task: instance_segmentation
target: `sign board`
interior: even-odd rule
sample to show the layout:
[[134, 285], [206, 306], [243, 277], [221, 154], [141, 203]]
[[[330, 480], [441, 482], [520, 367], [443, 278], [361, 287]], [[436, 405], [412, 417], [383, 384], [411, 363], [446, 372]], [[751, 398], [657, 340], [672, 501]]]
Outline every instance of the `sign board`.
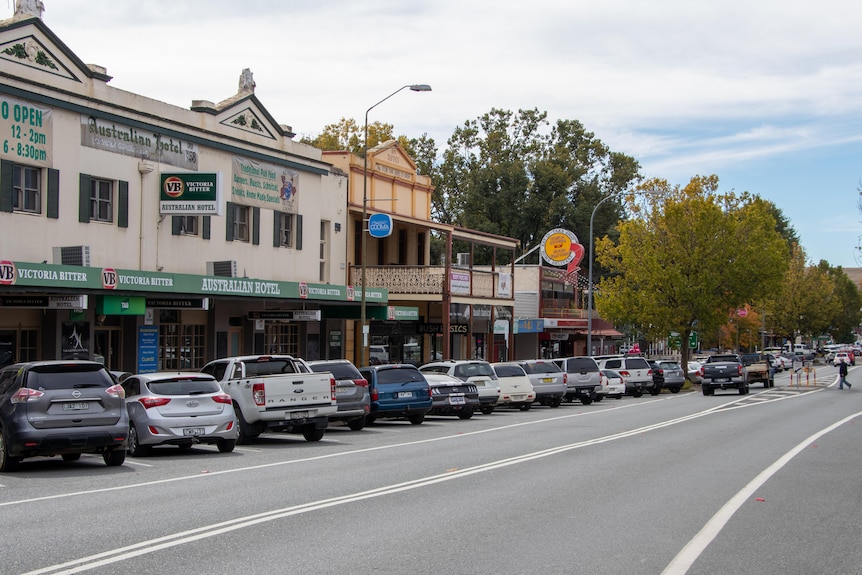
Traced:
[[384, 238], [390, 236], [393, 230], [392, 218], [387, 214], [374, 214], [369, 217], [368, 224], [368, 231], [371, 236], [375, 238]]
[[321, 310], [271, 310], [269, 311], [251, 311], [247, 313], [250, 320], [276, 320], [299, 321], [321, 321]]
[[161, 214], [176, 215], [222, 215], [221, 204], [221, 173], [162, 173], [160, 181], [160, 200], [159, 209]]
[[583, 247], [579, 244], [577, 236], [571, 231], [561, 228], [555, 228], [544, 235], [542, 242], [542, 257], [548, 263], [555, 266], [564, 266], [577, 259], [576, 265], [583, 256]]
[[138, 333], [137, 368], [135, 373], [152, 373], [158, 371], [158, 344], [159, 328], [155, 326], [139, 326]]
[[[0, 98], [0, 129], [4, 135], [0, 152], [0, 156], [11, 161], [30, 164], [34, 163], [43, 167], [51, 167], [53, 160], [52, 155], [54, 130], [51, 109], [42, 107], [30, 102], [16, 99], [3, 95]], [[7, 48], [6, 54], [14, 48]]]

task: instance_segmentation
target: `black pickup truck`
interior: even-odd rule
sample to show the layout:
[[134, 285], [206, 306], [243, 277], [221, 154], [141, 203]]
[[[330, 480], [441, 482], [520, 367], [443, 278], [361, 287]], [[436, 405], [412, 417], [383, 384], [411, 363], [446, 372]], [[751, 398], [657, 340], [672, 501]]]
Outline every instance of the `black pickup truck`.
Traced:
[[720, 354], [711, 356], [701, 367], [701, 386], [703, 395], [713, 395], [716, 389], [737, 389], [740, 395], [748, 394], [749, 388], [747, 372], [739, 355], [735, 354]]

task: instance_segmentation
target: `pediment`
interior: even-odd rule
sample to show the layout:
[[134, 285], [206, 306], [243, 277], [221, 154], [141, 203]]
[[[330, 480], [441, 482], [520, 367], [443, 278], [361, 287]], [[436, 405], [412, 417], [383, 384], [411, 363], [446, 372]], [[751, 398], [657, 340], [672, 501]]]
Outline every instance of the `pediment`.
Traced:
[[245, 93], [241, 92], [235, 96], [217, 104], [216, 108], [219, 124], [232, 129], [236, 129], [248, 133], [274, 140], [284, 135], [284, 129], [278, 125], [269, 113], [252, 93]]
[[[413, 160], [395, 140], [389, 140], [376, 146], [369, 151], [369, 158], [372, 162], [374, 170], [386, 172], [403, 179], [411, 180], [415, 178], [416, 172], [416, 165]], [[380, 169], [384, 166], [389, 169]]]

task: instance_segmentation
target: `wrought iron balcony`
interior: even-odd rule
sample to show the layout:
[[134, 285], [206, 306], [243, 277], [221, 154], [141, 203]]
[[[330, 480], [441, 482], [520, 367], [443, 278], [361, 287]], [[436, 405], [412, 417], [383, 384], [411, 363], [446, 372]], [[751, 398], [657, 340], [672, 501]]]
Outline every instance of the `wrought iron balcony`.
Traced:
[[[390, 265], [388, 266], [366, 266], [365, 270], [366, 279], [369, 288], [383, 288], [388, 290], [390, 298], [410, 294], [443, 295], [446, 284], [446, 266], [424, 266]], [[466, 268], [452, 267], [451, 271], [455, 274], [459, 274], [464, 281], [454, 281], [450, 293], [454, 295], [460, 295], [478, 298], [495, 298], [514, 299], [514, 292], [510, 284], [508, 295], [502, 296], [497, 295], [498, 280], [500, 273]], [[350, 280], [352, 286], [362, 286], [362, 266], [355, 265], [350, 268]]]

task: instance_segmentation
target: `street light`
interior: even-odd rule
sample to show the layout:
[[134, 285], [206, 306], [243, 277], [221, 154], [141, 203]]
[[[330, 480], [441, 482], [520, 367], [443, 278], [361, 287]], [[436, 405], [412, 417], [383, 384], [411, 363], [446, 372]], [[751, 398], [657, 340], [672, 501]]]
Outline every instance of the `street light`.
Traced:
[[587, 355], [592, 357], [592, 328], [593, 306], [593, 263], [594, 237], [593, 228], [595, 215], [600, 205], [609, 199], [617, 197], [623, 192], [616, 192], [602, 198], [595, 206], [592, 212], [590, 219], [589, 236], [588, 277], [588, 314], [587, 347]]
[[360, 366], [366, 365], [366, 352], [368, 341], [366, 285], [366, 270], [367, 232], [365, 228], [367, 219], [367, 188], [368, 176], [367, 172], [368, 138], [368, 115], [371, 110], [401, 91], [408, 88], [412, 91], [419, 92], [427, 92], [432, 90], [429, 84], [412, 84], [403, 86], [382, 99], [368, 108], [365, 113], [364, 132], [363, 191], [362, 214], [361, 255], [362, 259], [361, 264], [361, 323], [362, 337], [359, 362]]

